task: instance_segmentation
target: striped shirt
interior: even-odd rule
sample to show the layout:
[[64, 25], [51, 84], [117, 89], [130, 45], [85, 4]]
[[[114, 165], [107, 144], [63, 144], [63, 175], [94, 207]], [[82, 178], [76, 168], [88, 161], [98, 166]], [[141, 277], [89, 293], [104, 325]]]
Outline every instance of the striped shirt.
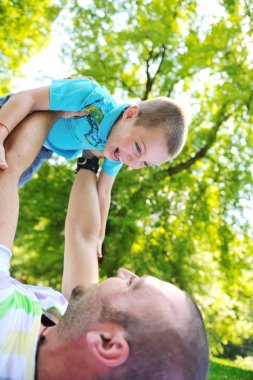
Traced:
[[36, 349], [39, 332], [42, 312], [45, 311], [62, 316], [66, 310], [67, 302], [61, 293], [57, 292], [52, 289], [43, 287], [24, 285], [12, 278], [9, 271], [10, 267], [11, 252], [4, 246], [0, 244], [0, 380], [30, 380], [34, 379]]

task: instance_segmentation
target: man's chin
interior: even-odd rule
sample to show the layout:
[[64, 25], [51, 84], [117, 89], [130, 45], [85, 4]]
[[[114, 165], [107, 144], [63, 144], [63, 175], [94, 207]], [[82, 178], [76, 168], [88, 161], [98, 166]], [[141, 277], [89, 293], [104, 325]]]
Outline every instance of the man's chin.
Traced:
[[88, 286], [85, 286], [79, 285], [74, 288], [73, 289], [70, 297], [70, 301], [72, 299], [77, 300], [84, 296], [96, 287], [99, 284], [92, 284]]

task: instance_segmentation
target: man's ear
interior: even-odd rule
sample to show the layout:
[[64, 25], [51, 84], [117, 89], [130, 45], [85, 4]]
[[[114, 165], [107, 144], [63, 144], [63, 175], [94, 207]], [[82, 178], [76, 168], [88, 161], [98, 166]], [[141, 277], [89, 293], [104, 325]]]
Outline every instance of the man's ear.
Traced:
[[134, 105], [132, 106], [131, 106], [124, 111], [123, 117], [125, 120], [134, 119], [132, 118], [137, 118], [140, 112], [140, 109], [138, 105]]
[[99, 361], [108, 367], [117, 367], [126, 362], [129, 356], [129, 345], [127, 341], [125, 336], [126, 334], [124, 329], [120, 326], [112, 324], [103, 324], [100, 328], [89, 331], [86, 335], [87, 343], [88, 347], [92, 353], [96, 356]]

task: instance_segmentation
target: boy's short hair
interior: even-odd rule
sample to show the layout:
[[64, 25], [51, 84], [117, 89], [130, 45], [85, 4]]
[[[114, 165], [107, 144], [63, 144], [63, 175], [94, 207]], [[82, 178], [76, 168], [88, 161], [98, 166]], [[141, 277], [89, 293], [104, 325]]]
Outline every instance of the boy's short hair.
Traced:
[[165, 135], [167, 139], [168, 145], [168, 151], [170, 160], [177, 156], [182, 149], [185, 143], [187, 135], [188, 129], [185, 114], [181, 106], [175, 101], [167, 97], [157, 97], [157, 98], [146, 100], [138, 103], [140, 110], [138, 117], [135, 123], [137, 125], [139, 125], [145, 128], [160, 128], [164, 129]]

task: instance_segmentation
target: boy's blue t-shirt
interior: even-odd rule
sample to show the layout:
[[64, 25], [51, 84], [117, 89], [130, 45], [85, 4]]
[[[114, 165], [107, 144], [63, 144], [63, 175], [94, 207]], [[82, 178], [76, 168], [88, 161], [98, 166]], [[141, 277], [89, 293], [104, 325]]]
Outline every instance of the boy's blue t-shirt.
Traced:
[[[84, 78], [53, 80], [50, 89], [50, 110], [75, 111], [86, 110], [90, 113], [86, 116], [67, 119], [58, 119], [49, 133], [45, 142], [45, 146], [59, 155], [71, 160], [81, 154], [81, 150], [104, 150], [108, 137], [112, 127], [120, 115], [126, 108], [130, 107], [130, 104], [118, 104], [109, 93], [105, 87], [100, 86], [97, 82]], [[104, 159], [102, 167], [103, 171], [108, 174], [113, 176], [117, 174], [123, 163]]]

